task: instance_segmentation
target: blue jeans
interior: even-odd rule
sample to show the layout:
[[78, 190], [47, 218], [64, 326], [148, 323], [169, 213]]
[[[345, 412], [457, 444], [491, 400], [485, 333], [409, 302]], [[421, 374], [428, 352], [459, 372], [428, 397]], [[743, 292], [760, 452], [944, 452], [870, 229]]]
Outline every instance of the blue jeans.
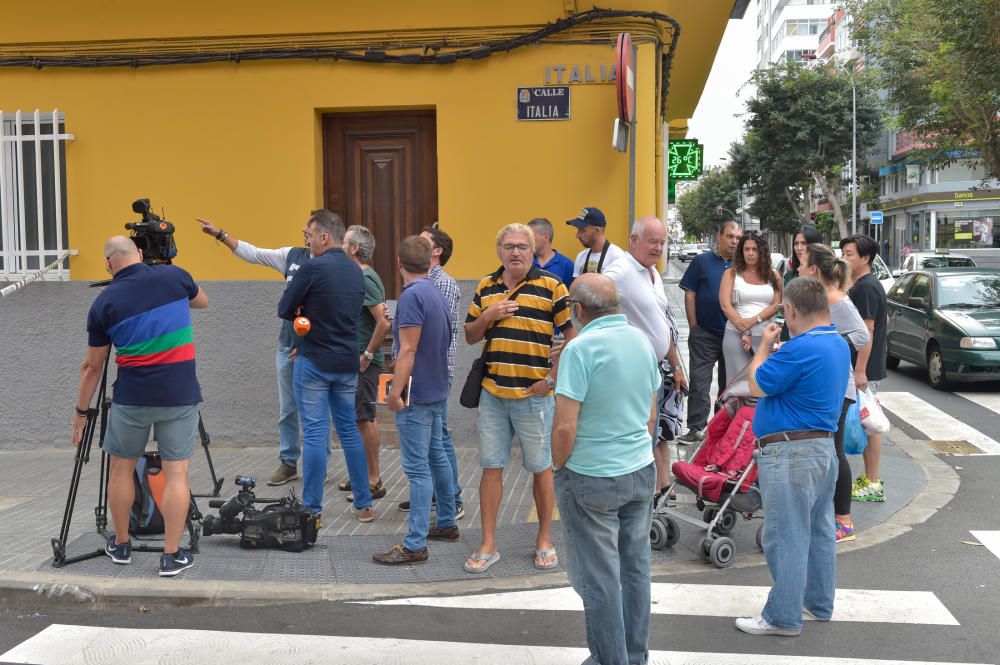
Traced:
[[[448, 404], [446, 399], [444, 405], [444, 411], [442, 417], [442, 436], [444, 451], [447, 456], [452, 469], [453, 479], [453, 485], [455, 492], [455, 502], [456, 506], [462, 504], [462, 490], [459, 478], [459, 468], [450, 430], [448, 427]], [[453, 377], [449, 377], [449, 393], [453, 383]]]
[[803, 608], [807, 608], [819, 619], [829, 619], [833, 611], [836, 582], [835, 533], [833, 498], [839, 466], [833, 439], [808, 439], [799, 441], [772, 443], [755, 452], [764, 509], [763, 548], [773, 582], [762, 616], [769, 623], [777, 627], [801, 629]]
[[562, 552], [572, 585], [584, 603], [587, 642], [591, 655], [586, 664], [614, 665], [643, 664], [647, 662], [651, 604], [650, 551], [651, 500], [655, 483], [655, 465], [651, 463], [638, 471], [615, 477], [595, 477], [583, 475], [564, 467], [555, 474], [555, 489], [566, 545]]
[[276, 363], [279, 405], [279, 459], [290, 466], [296, 466], [301, 453], [300, 439], [299, 416], [294, 387], [293, 377], [295, 360], [288, 357], [292, 348], [283, 346], [279, 342], [276, 353]]
[[412, 404], [396, 414], [396, 423], [400, 441], [401, 464], [410, 484], [410, 511], [408, 521], [408, 532], [402, 544], [411, 551], [419, 551], [425, 547], [427, 534], [429, 530], [432, 494], [438, 497], [436, 525], [442, 529], [456, 525], [452, 467], [444, 450], [442, 432], [447, 400], [428, 404]]
[[329, 449], [329, 419], [331, 415], [341, 444], [354, 494], [354, 506], [359, 509], [370, 507], [372, 502], [368, 480], [365, 450], [355, 420], [355, 394], [358, 372], [327, 372], [320, 369], [309, 359], [300, 355], [295, 359], [294, 370], [295, 392], [303, 428], [303, 504], [314, 512], [321, 512]]

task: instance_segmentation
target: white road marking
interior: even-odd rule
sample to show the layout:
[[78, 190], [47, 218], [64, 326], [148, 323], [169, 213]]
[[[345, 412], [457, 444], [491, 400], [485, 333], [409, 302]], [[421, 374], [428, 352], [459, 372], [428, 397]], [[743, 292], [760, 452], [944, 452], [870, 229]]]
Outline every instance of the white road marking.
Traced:
[[1000, 455], [1000, 443], [909, 392], [879, 392], [878, 398], [883, 407], [921, 432], [931, 440], [963, 440], [967, 441], [988, 455]]
[[[837, 589], [833, 621], [873, 622], [941, 625], [960, 625], [956, 619], [933, 593], [920, 591]], [[668, 615], [730, 617], [755, 616], [766, 602], [769, 587], [754, 586], [652, 583], [652, 614]], [[366, 604], [426, 606], [469, 609], [518, 610], [583, 611], [583, 605], [579, 597], [571, 587], [562, 588], [448, 597], [422, 597], [375, 601]]]
[[1000, 393], [980, 393], [958, 392], [954, 394], [959, 396], [996, 413], [1000, 414]]
[[[584, 648], [425, 641], [384, 638], [270, 634], [168, 629], [133, 629], [53, 624], [0, 657], [2, 662], [41, 665], [78, 665], [82, 663], [98, 663], [104, 665], [230, 665], [235, 662], [247, 665], [290, 663], [297, 665], [394, 665], [405, 664], [468, 665], [579, 665], [590, 653]], [[840, 665], [978, 665], [940, 662], [698, 652], [650, 651], [650, 665]]]
[[970, 531], [973, 537], [975, 538], [986, 547], [995, 555], [1000, 559], [1000, 531]]

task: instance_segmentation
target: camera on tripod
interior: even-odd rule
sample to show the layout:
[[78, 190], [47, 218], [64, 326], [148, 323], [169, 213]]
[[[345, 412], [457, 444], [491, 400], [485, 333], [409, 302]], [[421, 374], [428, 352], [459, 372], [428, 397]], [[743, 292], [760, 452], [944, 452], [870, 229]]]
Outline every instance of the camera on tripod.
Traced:
[[[256, 486], [256, 479], [248, 476], [237, 476], [234, 483], [241, 488], [235, 497], [225, 501], [215, 500], [209, 502], [209, 506], [218, 509], [218, 516], [207, 515], [202, 522], [202, 532], [204, 536], [219, 534], [240, 534], [240, 547], [248, 549], [279, 548], [288, 551], [300, 552], [316, 541], [319, 526], [317, 518], [294, 494], [294, 490], [290, 490], [288, 496], [278, 499], [257, 498], [253, 491]], [[266, 504], [259, 510], [254, 503]]]
[[147, 265], [170, 264], [177, 254], [177, 248], [173, 236], [175, 228], [171, 222], [164, 220], [151, 211], [150, 199], [137, 199], [132, 204], [132, 211], [142, 216], [141, 221], [137, 222], [125, 223], [125, 229], [131, 231], [130, 237], [138, 248], [142, 251], [143, 261]]

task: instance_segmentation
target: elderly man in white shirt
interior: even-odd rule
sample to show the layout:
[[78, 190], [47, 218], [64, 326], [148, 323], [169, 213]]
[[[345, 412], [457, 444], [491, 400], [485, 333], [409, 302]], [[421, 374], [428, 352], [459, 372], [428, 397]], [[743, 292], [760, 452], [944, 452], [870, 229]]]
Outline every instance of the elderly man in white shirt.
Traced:
[[[637, 220], [631, 229], [629, 251], [618, 260], [604, 269], [603, 273], [614, 281], [618, 288], [620, 296], [619, 311], [626, 316], [629, 323], [643, 332], [649, 340], [659, 361], [667, 360], [673, 372], [676, 389], [687, 389], [687, 379], [684, 372], [676, 342], [671, 333], [671, 326], [669, 320], [669, 305], [657, 264], [662, 255], [666, 239], [666, 229], [662, 222], [654, 216], [647, 216]], [[670, 455], [667, 444], [659, 442], [658, 430], [653, 443], [657, 469], [657, 493], [662, 492], [669, 484]]]

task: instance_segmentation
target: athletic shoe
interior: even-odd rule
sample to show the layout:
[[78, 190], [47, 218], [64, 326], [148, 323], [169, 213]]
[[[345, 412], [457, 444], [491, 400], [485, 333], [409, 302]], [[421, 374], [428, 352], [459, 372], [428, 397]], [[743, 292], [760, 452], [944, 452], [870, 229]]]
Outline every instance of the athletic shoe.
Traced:
[[180, 547], [177, 552], [173, 554], [169, 554], [165, 553], [161, 555], [160, 561], [159, 576], [164, 577], [176, 576], [181, 572], [192, 567], [194, 562], [192, 553]]
[[456, 506], [456, 510], [455, 519], [458, 520], [462, 519], [465, 515], [465, 509], [463, 503], [457, 503]]
[[352, 505], [351, 508], [351, 512], [355, 515], [359, 522], [366, 523], [374, 521], [376, 517], [375, 513], [372, 507], [368, 507], [360, 509]]
[[284, 484], [297, 479], [300, 477], [296, 465], [290, 465], [281, 460], [278, 468], [271, 477], [267, 480], [266, 484], [270, 486], [276, 486]]
[[836, 521], [836, 543], [854, 541], [856, 537], [853, 521], [847, 524]]
[[766, 635], [797, 636], [801, 633], [801, 629], [783, 628], [770, 625], [761, 615], [751, 618], [737, 618], [735, 624], [738, 629], [746, 633], [756, 635]]
[[886, 497], [882, 479], [880, 477], [874, 484], [862, 475], [855, 483], [852, 489], [852, 500], [866, 502], [884, 502]]
[[690, 445], [699, 443], [704, 440], [706, 429], [690, 429], [686, 434], [676, 439], [676, 443], [682, 445]]
[[115, 544], [115, 536], [113, 533], [108, 539], [105, 549], [105, 553], [111, 558], [114, 563], [123, 565], [131, 563], [131, 557], [132, 545], [130, 540], [120, 544]]

